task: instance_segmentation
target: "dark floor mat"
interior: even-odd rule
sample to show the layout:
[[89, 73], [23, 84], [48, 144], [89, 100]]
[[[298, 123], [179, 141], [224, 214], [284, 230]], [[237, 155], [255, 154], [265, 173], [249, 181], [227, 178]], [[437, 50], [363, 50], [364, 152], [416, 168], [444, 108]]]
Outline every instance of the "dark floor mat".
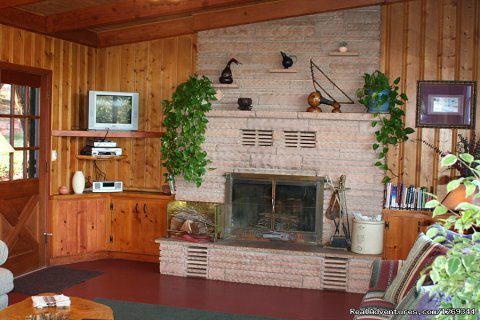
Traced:
[[156, 320], [160, 319], [165, 320], [225, 320], [282, 320], [277, 318], [264, 317], [258, 316], [226, 313], [187, 308], [181, 308], [159, 305], [123, 301], [100, 298], [97, 298], [93, 301], [110, 306], [114, 313], [114, 318], [117, 320]]
[[17, 292], [29, 295], [35, 295], [41, 293], [60, 293], [65, 289], [102, 274], [102, 272], [61, 267], [50, 267], [18, 278], [14, 280], [14, 291]]

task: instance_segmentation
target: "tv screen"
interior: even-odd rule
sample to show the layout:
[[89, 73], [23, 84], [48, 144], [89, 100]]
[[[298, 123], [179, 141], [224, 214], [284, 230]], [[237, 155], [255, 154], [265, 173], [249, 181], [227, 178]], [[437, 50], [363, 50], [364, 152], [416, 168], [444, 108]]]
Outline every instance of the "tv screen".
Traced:
[[89, 91], [89, 106], [88, 129], [91, 130], [122, 130], [126, 131], [138, 129], [138, 112], [139, 94], [132, 92], [93, 91]]

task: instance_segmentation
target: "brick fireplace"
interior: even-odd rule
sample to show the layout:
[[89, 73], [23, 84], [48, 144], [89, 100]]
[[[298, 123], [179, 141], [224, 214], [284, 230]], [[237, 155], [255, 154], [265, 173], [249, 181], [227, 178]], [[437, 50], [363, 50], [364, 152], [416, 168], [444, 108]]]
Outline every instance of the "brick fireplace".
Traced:
[[[234, 57], [243, 63], [233, 67], [234, 85], [229, 87], [216, 86], [224, 93], [224, 98], [214, 103], [209, 119], [204, 147], [212, 164], [200, 189], [178, 178], [176, 200], [225, 203], [227, 174], [246, 174], [319, 177], [329, 177], [336, 183], [341, 175], [346, 175], [346, 200], [348, 212], [358, 211], [365, 215], [373, 216], [381, 213], [383, 195], [382, 172], [373, 165], [377, 157], [372, 149], [374, 134], [371, 124], [372, 117], [360, 104], [344, 104], [341, 109], [343, 113], [330, 113], [331, 107], [322, 105], [323, 113], [307, 113], [307, 96], [313, 90], [309, 64], [310, 58], [351, 97], [355, 98], [355, 90], [362, 85], [362, 74], [379, 69], [381, 16], [379, 6], [372, 6], [213, 30], [198, 32], [197, 73], [208, 76], [215, 84], [228, 59]], [[368, 285], [371, 261], [380, 257], [354, 254], [349, 252], [291, 243], [243, 241], [241, 245], [235, 240], [225, 240], [213, 243], [196, 244], [168, 239], [160, 239], [160, 273], [181, 276], [197, 276], [209, 279], [300, 288], [345, 290], [351, 292], [365, 292]], [[319, 243], [329, 243], [336, 226], [323, 215], [333, 191], [325, 186], [322, 200]], [[280, 50], [298, 57], [290, 72], [270, 72], [281, 67]], [[344, 56], [334, 55], [339, 40], [346, 40], [354, 54]], [[237, 111], [238, 97], [250, 97], [253, 101], [253, 111]]]
[[[338, 114], [326, 113], [247, 111], [225, 111], [213, 110], [208, 114], [209, 120], [204, 147], [212, 161], [211, 167], [202, 186], [198, 188], [179, 179], [177, 183], [177, 200], [184, 200], [225, 203], [226, 173], [246, 173], [300, 176], [328, 176], [336, 182], [342, 174], [346, 175], [346, 199], [348, 212], [358, 211], [371, 216], [381, 213], [383, 195], [382, 172], [373, 166], [375, 155], [371, 146], [374, 139], [374, 131], [370, 125], [372, 115], [364, 113], [342, 113]], [[333, 222], [322, 217], [322, 243], [328, 243], [334, 231]], [[328, 205], [332, 190], [325, 186], [323, 203]], [[326, 209], [324, 204], [322, 211]]]

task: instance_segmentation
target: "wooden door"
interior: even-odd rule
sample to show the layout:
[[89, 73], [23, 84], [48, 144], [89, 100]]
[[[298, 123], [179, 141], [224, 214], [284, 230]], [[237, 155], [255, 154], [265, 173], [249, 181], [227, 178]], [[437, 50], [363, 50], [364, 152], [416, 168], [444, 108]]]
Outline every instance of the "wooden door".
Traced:
[[106, 224], [107, 198], [88, 198], [82, 199], [76, 198], [56, 199], [51, 201], [51, 230], [52, 234], [51, 239], [51, 258], [81, 255], [98, 252], [106, 250], [107, 239], [106, 228]]
[[384, 244], [383, 259], [398, 259], [405, 260], [420, 232], [423, 232], [427, 226], [431, 223], [431, 213], [424, 213], [416, 211], [402, 210], [383, 210], [385, 222]]
[[134, 196], [126, 194], [125, 197], [115, 195], [112, 199], [111, 222], [111, 233], [112, 237], [111, 250], [113, 251], [137, 254], [145, 254], [158, 256], [158, 244], [155, 243], [155, 239], [166, 235], [166, 205], [172, 199], [167, 196], [165, 200], [155, 199], [143, 196]]
[[155, 239], [166, 236], [166, 201], [150, 200], [141, 201], [140, 211], [135, 214], [136, 219], [134, 219], [133, 229], [136, 230], [133, 234], [137, 235], [134, 240], [134, 247], [138, 252], [155, 255], [158, 255], [159, 248], [157, 243], [155, 243]]
[[48, 187], [49, 181], [48, 174], [50, 142], [50, 109], [51, 71], [21, 66], [0, 62], [0, 132], [15, 149], [13, 153], [0, 153], [0, 237], [7, 245], [9, 249], [9, 257], [4, 267], [9, 269], [16, 275], [37, 269], [46, 265], [47, 257], [45, 232], [48, 207]]
[[132, 251], [132, 239], [133, 235], [132, 228], [132, 219], [134, 215], [134, 211], [137, 210], [138, 206], [136, 208], [136, 201], [128, 199], [118, 198], [111, 199], [111, 235], [110, 239], [111, 243], [110, 247], [112, 251], [127, 252]]

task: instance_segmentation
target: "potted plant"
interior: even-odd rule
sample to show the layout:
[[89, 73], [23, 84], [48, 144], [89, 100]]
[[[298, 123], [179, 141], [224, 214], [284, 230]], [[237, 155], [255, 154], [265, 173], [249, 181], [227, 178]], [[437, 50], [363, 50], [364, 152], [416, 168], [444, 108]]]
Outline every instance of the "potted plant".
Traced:
[[339, 44], [338, 51], [343, 53], [348, 51], [348, 43], [345, 41], [340, 41]]
[[401, 107], [408, 98], [405, 93], [399, 93], [399, 85], [400, 77], [396, 78], [391, 85], [388, 78], [383, 72], [377, 70], [371, 74], [366, 73], [363, 77], [364, 81], [364, 86], [358, 89], [356, 93], [360, 103], [366, 106], [373, 115], [374, 119], [371, 124], [373, 128], [378, 126], [378, 130], [375, 133], [375, 141], [372, 149], [378, 152], [378, 159], [374, 165], [384, 171], [383, 183], [388, 183], [391, 179], [388, 174], [394, 174], [389, 168], [387, 162], [387, 155], [389, 150], [389, 146], [396, 146], [399, 142], [408, 140], [408, 135], [414, 132], [413, 128], [404, 126], [403, 119], [405, 114]]
[[[428, 270], [420, 278], [417, 284], [417, 291], [422, 286], [428, 275], [433, 283], [433, 289], [429, 295], [438, 302], [443, 310], [464, 310], [464, 312], [454, 315], [448, 312], [440, 315], [436, 319], [478, 319], [477, 314], [480, 308], [480, 230], [480, 208], [478, 204], [480, 180], [480, 170], [478, 166], [480, 160], [475, 160], [474, 154], [462, 153], [457, 155], [448, 154], [442, 158], [441, 165], [447, 167], [451, 167], [461, 162], [461, 167], [467, 168], [471, 171], [471, 175], [450, 181], [447, 186], [447, 192], [453, 192], [460, 188], [465, 195], [463, 200], [454, 209], [448, 208], [436, 198], [428, 202], [427, 206], [434, 209], [433, 217], [449, 213], [448, 218], [439, 220], [444, 228], [429, 228], [426, 234], [435, 241], [448, 247], [447, 255], [436, 258]], [[452, 227], [456, 232], [449, 231]], [[465, 235], [467, 229], [469, 234]]]
[[[207, 154], [202, 148], [202, 143], [206, 140], [204, 136], [208, 121], [206, 113], [211, 110], [211, 105], [210, 101], [216, 100], [215, 96], [216, 92], [210, 79], [205, 76], [200, 77], [196, 76], [190, 76], [188, 80], [177, 87], [170, 100], [163, 100], [162, 104], [164, 108], [164, 117], [163, 124], [166, 130], [164, 134], [161, 138], [161, 149], [163, 164], [167, 171], [164, 175], [167, 181], [174, 182], [175, 177], [181, 176], [187, 181], [195, 183], [197, 187], [201, 186], [206, 171], [206, 167], [210, 162], [207, 158]], [[171, 187], [173, 193], [176, 189]]]

